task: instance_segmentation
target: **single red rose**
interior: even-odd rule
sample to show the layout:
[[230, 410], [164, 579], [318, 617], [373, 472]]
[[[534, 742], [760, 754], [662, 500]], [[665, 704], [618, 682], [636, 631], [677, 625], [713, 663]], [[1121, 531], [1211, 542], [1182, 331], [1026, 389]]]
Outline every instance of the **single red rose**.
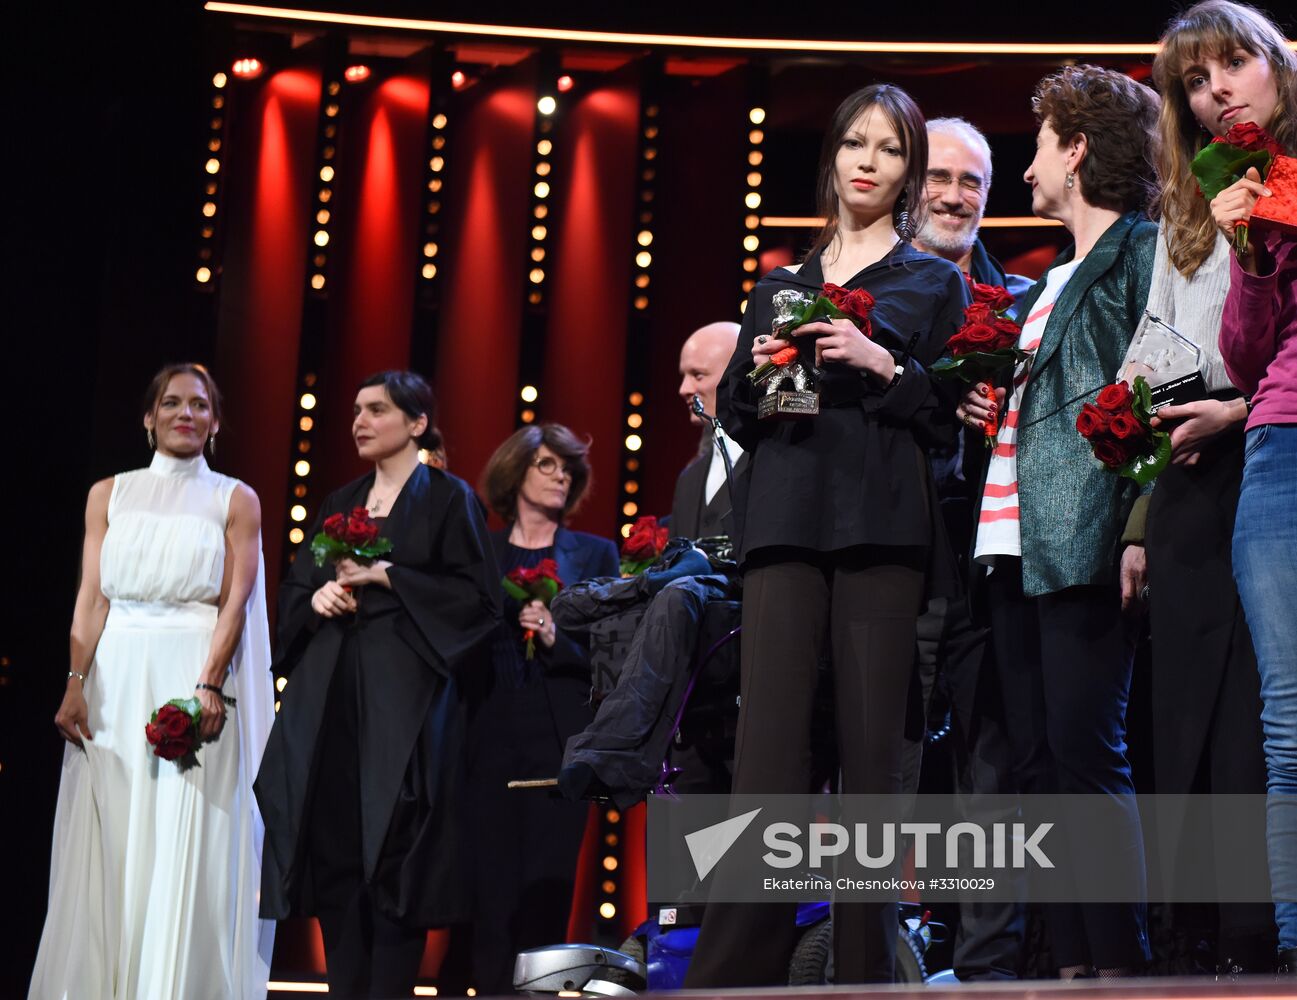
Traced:
[[145, 729], [146, 733], [146, 740], [152, 745], [156, 746], [162, 741], [163, 737], [162, 732], [156, 724], [152, 723], [146, 723]]
[[773, 364], [778, 367], [783, 367], [795, 361], [799, 355], [798, 348], [794, 346], [784, 349], [771, 356], [769, 360]]
[[1086, 403], [1082, 408], [1077, 418], [1076, 427], [1079, 433], [1084, 437], [1088, 439], [1107, 430], [1108, 420], [1107, 415], [1092, 404]]
[[186, 712], [172, 705], [164, 705], [159, 711], [156, 721], [156, 725], [164, 737], [170, 739], [179, 739], [187, 733], [192, 723], [192, 717]]
[[1129, 385], [1123, 381], [1103, 387], [1096, 400], [1096, 405], [1101, 409], [1111, 413], [1129, 409], [1133, 398], [1133, 394]]
[[362, 547], [372, 543], [379, 535], [379, 527], [362, 508], [363, 516], [359, 516], [354, 512], [347, 520], [344, 538], [343, 540], [354, 547]]
[[325, 535], [332, 539], [340, 541], [344, 540], [344, 536], [346, 525], [346, 517], [340, 513], [335, 513], [324, 520], [322, 529]]
[[995, 311], [985, 302], [975, 302], [964, 308], [964, 326], [976, 323], [993, 324], [996, 318]]
[[1116, 469], [1126, 464], [1132, 456], [1122, 445], [1113, 440], [1105, 438], [1097, 440], [1092, 443], [1093, 451], [1097, 459], [1110, 469]]
[[165, 760], [172, 761], [182, 758], [191, 752], [193, 748], [193, 741], [186, 739], [178, 740], [165, 740], [156, 746], [155, 755]]
[[968, 279], [973, 297], [974, 303], [984, 303], [993, 311], [998, 313], [1012, 307], [1014, 303], [1014, 297], [1003, 287], [979, 283], [970, 278]]
[[556, 561], [552, 559], [544, 559], [539, 562], [535, 568], [539, 578], [550, 578], [555, 580], [559, 580], [558, 571], [558, 567]]
[[1213, 141], [1223, 141], [1230, 145], [1249, 151], [1267, 151], [1273, 156], [1285, 155], [1282, 146], [1263, 128], [1252, 122], [1241, 122], [1233, 125], [1223, 138]]
[[965, 342], [974, 345], [976, 350], [995, 350], [1002, 338], [993, 325], [989, 323], [973, 323], [965, 326], [961, 329], [960, 333]]
[[837, 308], [851, 318], [860, 329], [868, 335], [870, 328], [869, 316], [875, 304], [875, 300], [871, 294], [862, 288], [848, 290], [840, 286], [825, 282], [821, 293]]
[[1004, 336], [1011, 337], [1015, 343], [1021, 334], [1021, 329], [1019, 325], [1006, 317], [1002, 316], [997, 316], [994, 321], [995, 328]]
[[1146, 428], [1132, 413], [1124, 412], [1117, 412], [1112, 415], [1109, 425], [1109, 430], [1113, 437], [1121, 440], [1145, 437]]

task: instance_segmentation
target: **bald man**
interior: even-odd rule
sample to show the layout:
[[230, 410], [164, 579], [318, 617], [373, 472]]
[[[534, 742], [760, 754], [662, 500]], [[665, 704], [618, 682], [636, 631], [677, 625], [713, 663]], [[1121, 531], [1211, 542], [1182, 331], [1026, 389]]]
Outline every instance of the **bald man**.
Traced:
[[[706, 413], [715, 416], [717, 387], [737, 344], [739, 325], [731, 322], [714, 322], [694, 331], [682, 346], [679, 365], [681, 377], [678, 393], [690, 413], [691, 422], [704, 431], [699, 454], [680, 474], [673, 499], [671, 534], [694, 539], [730, 533], [725, 522], [732, 508], [720, 451], [714, 446], [710, 425], [692, 411], [692, 399], [696, 395], [701, 399]], [[743, 459], [743, 450], [726, 436], [722, 440], [737, 474]]]

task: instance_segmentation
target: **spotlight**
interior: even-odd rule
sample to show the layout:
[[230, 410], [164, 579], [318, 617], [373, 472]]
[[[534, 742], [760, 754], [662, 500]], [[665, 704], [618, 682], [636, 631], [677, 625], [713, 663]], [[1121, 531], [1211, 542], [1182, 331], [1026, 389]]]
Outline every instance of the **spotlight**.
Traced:
[[574, 79], [569, 75], [564, 74], [557, 79], [556, 86], [558, 91], [566, 93], [574, 87], [575, 83]]
[[537, 102], [537, 108], [540, 113], [547, 116], [554, 114], [557, 108], [557, 101], [551, 96], [547, 95], [541, 97]]
[[250, 57], [237, 59], [233, 64], [232, 69], [233, 76], [243, 79], [252, 79], [261, 75], [264, 67], [260, 60]]
[[355, 64], [346, 68], [344, 72], [344, 79], [350, 83], [358, 83], [368, 78], [371, 74], [371, 70], [367, 65], [361, 64]]
[[452, 73], [451, 78], [452, 87], [456, 90], [462, 89], [467, 84], [467, 77], [462, 71], [457, 70]]

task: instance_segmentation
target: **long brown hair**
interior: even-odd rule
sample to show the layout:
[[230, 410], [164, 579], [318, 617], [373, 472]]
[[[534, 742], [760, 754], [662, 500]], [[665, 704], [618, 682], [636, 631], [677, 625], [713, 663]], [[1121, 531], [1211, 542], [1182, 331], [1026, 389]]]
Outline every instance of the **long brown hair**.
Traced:
[[142, 403], [142, 415], [155, 415], [172, 378], [178, 375], [190, 375], [198, 379], [203, 385], [207, 395], [214, 424], [219, 426], [223, 416], [222, 395], [214, 379], [206, 367], [196, 362], [186, 362], [168, 364], [158, 371], [152, 379], [145, 391]]
[[[928, 156], [928, 141], [925, 119], [917, 104], [903, 89], [890, 84], [875, 84], [863, 88], [848, 96], [836, 109], [824, 135], [817, 176], [817, 201], [819, 213], [827, 220], [803, 260], [809, 260], [832, 243], [840, 223], [838, 199], [834, 184], [834, 172], [837, 153], [847, 132], [860, 115], [871, 107], [880, 107], [897, 133], [906, 163], [906, 181], [893, 211], [894, 224], [903, 238], [908, 240], [920, 226]], [[901, 232], [901, 212], [907, 212], [909, 217], [907, 232]]]
[[1207, 201], [1202, 197], [1189, 165], [1192, 159], [1211, 140], [1190, 109], [1183, 81], [1184, 68], [1209, 55], [1224, 59], [1240, 48], [1268, 62], [1276, 83], [1280, 103], [1267, 129], [1289, 152], [1297, 148], [1297, 57], [1287, 46], [1283, 35], [1272, 22], [1254, 8], [1227, 0], [1205, 0], [1174, 18], [1167, 26], [1153, 68], [1153, 78], [1163, 97], [1159, 120], [1161, 138], [1158, 170], [1162, 186], [1158, 207], [1164, 220], [1170, 260], [1181, 274], [1190, 278], [1211, 254], [1218, 234]]

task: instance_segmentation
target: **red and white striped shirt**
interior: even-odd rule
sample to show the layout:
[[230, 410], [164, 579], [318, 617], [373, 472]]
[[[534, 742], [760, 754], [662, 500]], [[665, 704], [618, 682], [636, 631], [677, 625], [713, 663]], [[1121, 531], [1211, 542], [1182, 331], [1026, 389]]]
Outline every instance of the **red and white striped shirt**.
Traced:
[[1024, 390], [1034, 358], [1056, 300], [1083, 258], [1055, 268], [1049, 272], [1045, 288], [1022, 325], [1018, 347], [1032, 355], [1016, 367], [1005, 418], [998, 432], [998, 442], [992, 453], [982, 498], [974, 555], [976, 561], [992, 564], [996, 555], [1021, 556], [1021, 543], [1017, 465], [1017, 427]]

